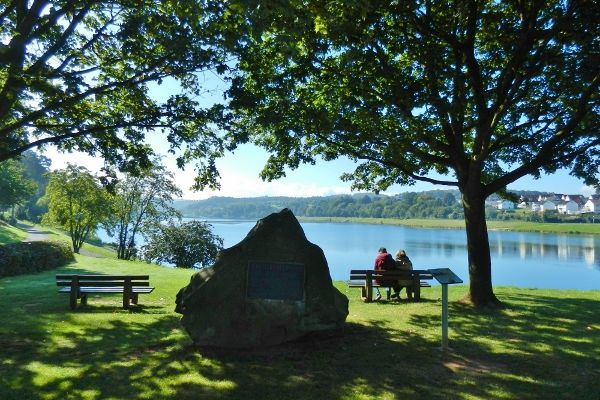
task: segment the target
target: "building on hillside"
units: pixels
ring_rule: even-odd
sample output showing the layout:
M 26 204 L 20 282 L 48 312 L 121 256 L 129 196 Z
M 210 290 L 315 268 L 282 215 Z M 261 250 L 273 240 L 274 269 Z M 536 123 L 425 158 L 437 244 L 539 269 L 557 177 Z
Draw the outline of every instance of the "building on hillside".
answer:
M 569 195 L 563 195 L 562 198 L 563 201 L 572 201 L 576 203 L 580 207 L 578 208 L 582 208 L 584 204 L 585 204 L 587 199 L 582 195 L 576 194 L 573 194 Z
M 532 204 L 531 209 L 533 211 L 555 211 L 556 209 L 556 204 L 552 201 L 547 200 L 542 202 Z
M 578 204 L 574 201 L 570 200 L 569 201 L 565 201 L 563 200 L 556 205 L 556 209 L 558 213 L 565 214 L 574 214 L 579 213 L 580 209 Z
M 538 202 L 543 203 L 541 202 L 550 201 L 555 203 L 555 204 L 559 201 L 563 200 L 564 194 L 550 193 L 549 193 L 545 195 L 540 195 L 538 198 Z
M 583 212 L 594 213 L 600 213 L 600 199 L 594 199 L 590 198 L 584 205 L 584 206 L 582 210 Z
M 528 205 L 528 203 L 527 202 L 522 200 L 523 201 L 521 201 L 517 204 L 517 208 L 522 209 L 526 209 Z
M 499 209 L 514 209 L 515 207 L 515 203 L 511 201 L 507 200 L 499 200 L 496 204 L 496 208 Z

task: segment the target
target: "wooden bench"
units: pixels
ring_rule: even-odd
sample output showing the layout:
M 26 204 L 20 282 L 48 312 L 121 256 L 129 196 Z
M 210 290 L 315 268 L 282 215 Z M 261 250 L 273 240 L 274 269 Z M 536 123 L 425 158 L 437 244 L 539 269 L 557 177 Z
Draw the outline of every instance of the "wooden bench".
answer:
M 56 277 L 56 284 L 60 287 L 59 292 L 70 294 L 70 308 L 75 309 L 77 305 L 77 299 L 81 299 L 81 304 L 87 304 L 87 300 L 88 294 L 108 294 L 123 293 L 123 309 L 128 309 L 131 303 L 138 304 L 138 295 L 152 292 L 155 288 L 149 286 L 149 275 L 118 275 L 70 274 L 58 274 Z
M 350 270 L 350 281 L 348 281 L 348 287 L 361 287 L 361 298 L 366 302 L 371 302 L 373 299 L 373 288 L 380 287 L 390 288 L 394 286 L 396 281 L 401 280 L 406 281 L 410 281 L 413 283 L 408 285 L 404 284 L 402 286 L 412 289 L 415 302 L 419 301 L 421 296 L 421 287 L 430 287 L 431 285 L 424 280 L 433 280 L 433 275 L 427 270 L 389 270 L 385 271 L 381 270 Z M 376 278 L 381 282 L 377 284 Z

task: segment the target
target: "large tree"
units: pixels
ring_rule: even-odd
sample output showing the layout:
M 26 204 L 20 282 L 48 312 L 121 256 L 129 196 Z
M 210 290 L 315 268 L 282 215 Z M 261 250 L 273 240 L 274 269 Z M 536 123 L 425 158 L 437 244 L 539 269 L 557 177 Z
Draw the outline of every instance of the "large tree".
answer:
M 125 170 L 148 165 L 152 149 L 144 140 L 147 134 L 154 131 L 162 132 L 173 148 L 180 149 L 179 164 L 198 158 L 198 185 L 215 184 L 214 158 L 222 153 L 224 144 L 208 123 L 220 108 L 203 109 L 200 102 L 205 91 L 205 73 L 212 68 L 222 72 L 226 67 L 223 59 L 212 43 L 218 37 L 216 21 L 222 7 L 222 2 L 206 0 L 169 0 L 161 1 L 139 0 L 93 1 L 52 0 L 11 1 L 0 1 L 0 161 L 15 157 L 26 150 L 52 144 L 63 150 L 78 150 L 94 154 L 100 153 L 106 160 Z
M 109 217 L 111 212 L 109 195 L 105 188 L 101 185 L 98 178 L 85 168 L 80 166 L 68 165 L 66 169 L 54 171 L 49 174 L 49 181 L 46 191 L 46 195 L 48 203 L 48 212 L 42 217 L 42 223 L 55 225 L 66 230 L 70 235 L 74 252 L 78 253 L 85 241 L 95 232 L 97 227 Z
M 154 230 L 155 226 L 181 217 L 180 213 L 172 207 L 173 197 L 181 197 L 181 191 L 173 181 L 173 175 L 156 161 L 156 166 L 150 170 L 145 171 L 139 176 L 126 175 L 116 183 L 111 201 L 112 205 L 112 211 L 107 223 L 108 232 L 117 238 L 117 258 L 129 260 L 135 257 L 137 253 L 136 239 L 141 233 L 144 237 L 150 231 Z
M 287 1 L 228 2 L 232 11 L 226 15 L 239 38 L 234 50 L 240 70 L 229 92 L 232 109 L 238 117 L 237 129 L 273 153 L 261 175 L 270 180 L 285 175 L 285 169 L 323 157 L 328 160 L 343 156 L 358 162 L 355 171 L 344 176 L 357 189 L 384 190 L 393 184 L 407 185 L 419 181 L 456 187 L 461 191 L 466 225 L 470 286 L 469 299 L 476 305 L 499 304 L 492 287 L 491 261 L 484 204 L 489 195 L 504 191 L 507 185 L 526 175 L 539 176 L 565 167 L 590 184 L 597 182 L 600 161 L 599 96 L 600 72 L 600 2 L 587 0 L 463 1 Z

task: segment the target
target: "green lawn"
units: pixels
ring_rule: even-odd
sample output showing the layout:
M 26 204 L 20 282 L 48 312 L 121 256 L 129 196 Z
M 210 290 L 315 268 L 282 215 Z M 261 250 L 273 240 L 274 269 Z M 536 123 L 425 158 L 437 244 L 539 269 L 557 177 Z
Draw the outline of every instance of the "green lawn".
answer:
M 175 295 L 189 280 L 190 271 L 170 269 L 141 263 L 77 255 L 77 261 L 67 268 L 33 275 L 0 279 L 0 321 L 0 399 L 161 399 L 398 399 L 406 397 L 428 399 L 536 399 L 552 393 L 552 398 L 596 399 L 600 389 L 600 320 L 599 316 L 600 295 L 598 291 L 561 291 L 496 288 L 496 292 L 509 307 L 502 311 L 474 311 L 458 302 L 465 292 L 466 287 L 452 287 L 450 291 L 451 341 L 452 352 L 445 354 L 440 351 L 440 288 L 424 289 L 422 303 L 362 303 L 358 298 L 358 290 L 348 290 L 342 282 L 336 284 L 350 299 L 350 313 L 344 333 L 339 336 L 254 351 L 219 351 L 194 348 L 179 324 L 179 316 L 173 312 Z M 120 309 L 120 296 L 92 297 L 87 305 L 70 312 L 67 295 L 57 294 L 54 273 L 75 271 L 114 273 L 149 273 L 156 291 L 140 297 L 140 306 L 128 311 Z
M 439 351 L 441 341 L 439 287 L 424 288 L 422 303 L 361 303 L 358 289 L 348 290 L 343 282 L 335 283 L 350 300 L 350 312 L 344 332 L 340 335 L 252 351 L 231 351 L 194 348 L 179 323 L 179 315 L 173 312 L 176 294 L 189 280 L 192 271 L 166 268 L 142 263 L 80 255 L 67 267 L 38 274 L 0 279 L 0 399 L 358 399 L 598 399 L 600 385 L 600 291 L 568 291 L 521 289 L 498 287 L 494 290 L 507 306 L 504 310 L 473 310 L 459 301 L 465 294 L 466 286 L 450 287 L 450 353 Z M 55 273 L 76 271 L 100 273 L 149 273 L 155 292 L 140 296 L 140 306 L 127 311 L 120 308 L 120 295 L 90 297 L 89 304 L 71 312 L 68 306 L 68 296 L 56 292 Z
M 4 222 L 0 221 L 0 244 L 5 244 L 10 243 L 19 242 L 23 240 L 27 237 L 27 233 L 22 230 L 12 226 Z

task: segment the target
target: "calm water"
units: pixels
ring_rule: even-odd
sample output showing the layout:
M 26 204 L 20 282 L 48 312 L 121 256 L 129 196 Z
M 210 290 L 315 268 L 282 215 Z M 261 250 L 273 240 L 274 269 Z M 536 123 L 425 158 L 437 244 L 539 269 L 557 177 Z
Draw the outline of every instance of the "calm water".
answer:
M 333 280 L 347 280 L 350 269 L 371 268 L 379 246 L 383 246 L 393 253 L 400 249 L 405 249 L 416 269 L 439 268 L 450 268 L 467 283 L 468 276 L 465 232 L 461 230 L 410 228 L 394 226 L 340 223 L 312 223 L 304 222 L 302 226 L 309 241 L 321 247 L 325 253 Z M 494 286 L 505 285 L 524 287 L 570 289 L 600 289 L 600 237 L 581 235 L 565 235 L 492 231 L 489 234 L 491 250 L 493 282 Z M 255 224 L 255 221 L 209 221 L 215 233 L 223 238 L 225 247 L 230 247 L 242 240 Z M 99 236 L 104 240 L 109 239 L 100 231 Z
M 309 241 L 321 247 L 325 253 L 333 280 L 347 280 L 349 269 L 371 268 L 378 248 L 383 246 L 393 253 L 402 248 L 406 250 L 416 269 L 439 268 L 450 268 L 466 282 L 468 282 L 466 235 L 462 230 L 416 228 L 380 225 L 328 223 L 306 223 L 301 224 Z M 571 289 L 600 289 L 600 237 L 581 235 L 565 235 L 492 231 L 489 233 L 492 258 L 493 284 L 525 287 Z M 223 237 L 225 247 L 230 247 L 244 238 L 255 222 L 209 221 L 217 235 Z

